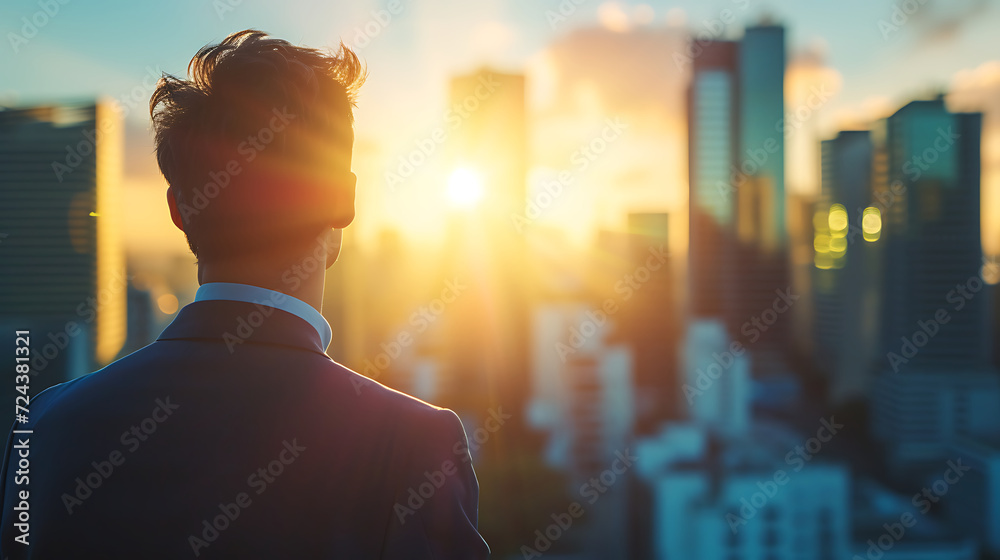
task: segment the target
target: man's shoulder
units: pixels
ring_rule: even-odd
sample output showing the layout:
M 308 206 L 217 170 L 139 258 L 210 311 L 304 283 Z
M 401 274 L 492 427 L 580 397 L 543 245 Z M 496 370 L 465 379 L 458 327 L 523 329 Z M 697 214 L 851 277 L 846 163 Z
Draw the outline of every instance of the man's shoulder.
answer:
M 421 427 L 429 424 L 442 425 L 453 424 L 460 421 L 455 413 L 449 409 L 437 406 L 410 395 L 388 387 L 376 380 L 358 373 L 336 362 L 332 362 L 333 366 L 337 368 L 346 377 L 357 396 L 381 402 L 385 406 L 395 410 L 400 416 Z
M 460 424 L 460 420 L 451 410 L 439 407 L 389 387 L 376 380 L 358 373 L 326 356 L 315 354 L 304 360 L 295 360 L 302 371 L 284 371 L 280 373 L 287 382 L 294 378 L 301 386 L 300 390 L 312 400 L 339 404 L 346 408 L 354 408 L 372 416 L 382 415 L 403 423 L 404 431 Z M 106 403 L 113 402 L 114 395 L 150 382 L 151 370 L 177 370 L 163 372 L 167 378 L 177 374 L 177 382 L 181 383 L 184 374 L 198 369 L 196 365 L 185 367 L 185 359 L 163 361 L 163 349 L 154 343 L 117 360 L 94 372 L 53 386 L 40 393 L 32 400 L 33 410 L 41 413 L 52 407 L 81 405 L 91 400 L 98 399 Z M 236 377 L 234 384 L 241 380 Z

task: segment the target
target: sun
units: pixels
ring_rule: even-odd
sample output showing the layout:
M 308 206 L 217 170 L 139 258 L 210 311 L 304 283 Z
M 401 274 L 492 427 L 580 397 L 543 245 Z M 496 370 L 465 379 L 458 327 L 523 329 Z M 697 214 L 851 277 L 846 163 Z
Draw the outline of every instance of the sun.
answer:
M 484 188 L 482 176 L 474 170 L 469 168 L 462 167 L 454 170 L 449 179 L 447 192 L 448 198 L 453 205 L 458 207 L 467 209 L 476 206 L 482 198 L 484 193 Z

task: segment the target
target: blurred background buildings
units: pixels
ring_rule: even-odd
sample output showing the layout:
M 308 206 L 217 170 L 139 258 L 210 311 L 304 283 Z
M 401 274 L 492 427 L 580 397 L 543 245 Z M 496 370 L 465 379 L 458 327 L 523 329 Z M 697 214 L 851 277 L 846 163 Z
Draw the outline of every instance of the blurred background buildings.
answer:
M 995 351 L 999 268 L 983 245 L 983 223 L 984 114 L 943 94 L 924 96 L 832 134 L 818 135 L 803 115 L 800 75 L 791 71 L 786 28 L 767 18 L 735 33 L 672 32 L 665 53 L 643 52 L 651 60 L 677 65 L 680 144 L 615 146 L 622 134 L 649 134 L 640 118 L 625 122 L 594 110 L 586 87 L 575 90 L 584 116 L 530 110 L 531 72 L 480 67 L 447 80 L 442 124 L 398 153 L 384 154 L 359 137 L 356 167 L 388 198 L 398 191 L 431 199 L 445 235 L 435 244 L 390 227 L 367 237 L 348 229 L 341 260 L 329 270 L 323 312 L 334 329 L 329 355 L 364 375 L 457 412 L 465 424 L 482 489 L 481 530 L 498 558 L 625 559 L 1000 559 L 1000 382 Z M 18 106 L 0 110 L 0 323 L 9 331 L 31 329 L 34 350 L 32 392 L 87 373 L 150 342 L 197 288 L 190 254 L 161 258 L 125 249 L 129 235 L 122 174 L 145 155 L 126 145 L 121 101 Z M 680 205 L 626 204 L 616 227 L 601 226 L 581 244 L 543 218 L 568 211 L 571 220 L 590 221 L 577 205 L 586 177 L 599 177 L 606 191 L 625 188 L 633 176 L 617 177 L 601 168 L 603 153 L 631 150 L 671 171 L 660 187 L 688 193 Z M 536 161 L 552 138 L 534 130 L 538 119 L 567 121 L 560 168 Z M 560 39 L 565 44 L 611 45 L 608 34 L 584 31 Z M 789 174 L 804 143 L 816 165 Z M 794 180 L 815 183 L 815 191 L 790 188 Z M 374 151 L 388 163 L 372 168 Z M 13 383 L 0 389 L 13 401 Z

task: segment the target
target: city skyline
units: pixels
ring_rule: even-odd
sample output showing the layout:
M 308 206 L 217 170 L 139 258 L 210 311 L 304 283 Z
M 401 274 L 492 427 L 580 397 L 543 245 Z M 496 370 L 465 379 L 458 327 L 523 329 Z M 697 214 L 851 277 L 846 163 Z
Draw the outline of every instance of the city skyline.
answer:
M 821 18 L 844 18 L 780 3 L 769 8 L 736 1 L 713 8 L 678 4 L 576 4 L 572 13 L 550 23 L 545 8 L 450 9 L 450 15 L 484 37 L 493 36 L 484 29 L 506 29 L 504 55 L 496 58 L 476 49 L 461 56 L 412 30 L 422 29 L 426 11 L 400 3 L 394 15 L 381 3 L 348 8 L 342 17 L 329 16 L 344 29 L 338 32 L 349 46 L 358 40 L 354 32 L 373 21 L 371 41 L 360 50 L 373 72 L 358 110 L 358 145 L 355 155 L 362 195 L 355 232 L 367 247 L 384 227 L 394 227 L 415 240 L 440 239 L 442 207 L 426 195 L 439 196 L 442 175 L 447 176 L 439 149 L 399 185 L 387 177 L 438 128 L 448 129 L 447 87 L 451 77 L 483 68 L 525 74 L 529 125 L 529 189 L 535 189 L 563 169 L 573 169 L 572 154 L 580 148 L 580 138 L 600 134 L 605 117 L 640 124 L 613 145 L 561 201 L 542 215 L 540 222 L 565 229 L 578 246 L 588 243 L 598 228 L 623 229 L 627 213 L 646 206 L 673 213 L 685 211 L 687 201 L 683 93 L 687 82 L 686 35 L 710 39 L 739 39 L 744 29 L 768 14 L 789 29 L 786 104 L 789 110 L 818 105 L 794 118 L 798 127 L 788 139 L 787 194 L 820 192 L 818 142 L 887 115 L 909 101 L 947 88 L 959 110 L 988 110 L 985 121 L 983 207 L 985 247 L 989 254 L 1000 252 L 1000 198 L 1000 151 L 993 148 L 994 124 L 988 99 L 1000 69 L 991 65 L 982 45 L 995 39 L 979 30 L 984 22 L 1000 16 L 991 6 L 970 0 L 951 4 L 928 2 L 884 37 L 879 22 L 893 23 L 893 7 L 863 6 L 852 12 L 853 26 L 821 25 Z M 91 72 L 96 79 L 73 79 L 83 61 L 65 69 L 66 81 L 54 82 L 32 62 L 75 32 L 58 28 L 59 14 L 13 56 L 0 61 L 0 68 L 21 77 L 12 95 L 0 98 L 26 105 L 104 94 L 120 101 L 126 111 L 129 164 L 125 172 L 125 192 L 136 211 L 125 218 L 137 234 L 130 237 L 129 252 L 177 253 L 179 237 L 162 214 L 151 210 L 161 201 L 163 182 L 146 156 L 150 145 L 145 126 L 145 100 L 159 71 L 182 73 L 182 68 L 161 67 L 154 62 L 172 51 L 157 49 L 140 65 L 131 62 L 146 46 L 123 53 L 94 52 L 103 62 Z M 223 34 L 229 25 L 249 23 L 267 9 L 240 2 L 230 11 L 206 16 L 207 36 Z M 880 53 L 894 53 L 895 80 L 875 71 L 867 57 L 856 55 L 862 44 Z M 405 63 L 408 43 L 428 43 L 434 66 L 415 76 L 427 63 Z M 686 249 L 684 220 L 675 220 L 672 241 L 678 254 Z M 619 57 L 650 61 L 642 73 L 612 63 Z M 394 76 L 407 85 L 405 99 L 388 101 L 395 91 Z M 327 29 L 319 42 L 333 47 L 337 33 Z M 922 52 L 929 33 L 934 56 Z M 292 34 L 309 40 L 315 32 L 300 30 Z M 184 44 L 172 48 L 186 51 L 199 45 Z M 731 13 L 725 24 L 719 17 L 727 8 Z M 654 166 L 654 153 L 667 159 Z M 182 39 L 162 37 L 168 46 Z M 623 186 L 610 190 L 603 187 L 610 183 Z M 280 27 L 282 18 L 268 18 Z
M 268 181 L 291 160 L 269 145 L 330 148 L 319 134 L 285 145 L 285 110 L 264 93 L 239 125 L 258 134 L 223 141 L 235 158 L 200 185 L 171 174 L 171 197 L 191 188 L 227 220 L 217 239 L 243 232 L 249 269 L 288 224 L 356 204 L 335 265 L 319 250 L 273 275 L 203 283 L 214 257 L 195 250 L 171 221 L 152 145 L 138 121 L 160 69 L 147 67 L 126 98 L 92 97 L 71 71 L 57 88 L 49 77 L 26 71 L 18 108 L 0 106 L 0 196 L 11 202 L 0 212 L 1 324 L 31 329 L 35 391 L 62 380 L 88 388 L 86 374 L 115 360 L 172 348 L 153 339 L 204 303 L 256 309 L 231 331 L 215 332 L 229 317 L 192 321 L 200 346 L 219 338 L 257 380 L 290 373 L 254 360 L 258 331 L 293 338 L 294 326 L 309 334 L 310 349 L 337 362 L 359 396 L 378 383 L 449 410 L 466 432 L 443 455 L 475 472 L 478 528 L 498 560 L 550 557 L 566 560 L 906 560 L 1000 560 L 1000 265 L 1000 61 L 966 51 L 987 22 L 1000 23 L 1000 10 L 984 1 L 913 0 L 847 9 L 865 25 L 853 27 L 827 6 L 810 10 L 783 0 L 766 9 L 745 0 L 722 0 L 717 5 L 564 1 L 543 8 L 490 2 L 474 9 L 443 1 L 440 21 L 427 21 L 427 6 L 389 0 L 352 8 L 316 8 L 355 18 L 353 43 L 368 62 L 372 91 L 361 89 L 350 196 L 321 203 L 331 191 L 255 190 L 263 159 Z M 164 59 L 198 36 L 270 11 L 239 0 L 198 4 L 210 19 L 164 42 L 163 52 L 108 53 L 97 40 L 84 50 L 111 68 Z M 75 36 L 55 30 L 77 5 L 51 0 L 57 8 L 29 40 L 10 39 L 16 56 L 42 56 Z M 329 45 L 335 30 L 275 17 L 275 28 Z M 226 288 L 293 300 L 286 307 L 267 300 L 210 295 Z M 288 220 L 266 220 L 280 203 L 304 202 Z M 443 42 L 444 24 L 475 20 Z M 317 437 L 342 432 L 341 425 L 313 424 Z M 193 400 L 202 386 L 196 375 L 181 386 Z M 290 245 L 274 253 L 281 267 L 295 259 Z M 881 63 L 883 74 L 862 86 L 857 80 Z M 47 91 L 87 101 L 47 103 Z M 323 291 L 297 291 L 323 273 Z M 369 467 L 334 458 L 357 472 Z M 405 67 L 424 51 L 430 60 Z

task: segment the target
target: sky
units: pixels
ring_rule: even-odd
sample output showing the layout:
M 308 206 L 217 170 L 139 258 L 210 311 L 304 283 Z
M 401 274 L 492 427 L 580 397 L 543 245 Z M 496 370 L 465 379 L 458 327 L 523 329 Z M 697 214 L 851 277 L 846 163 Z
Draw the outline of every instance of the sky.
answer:
M 183 76 L 189 58 L 203 45 L 219 41 L 231 32 L 253 26 L 297 44 L 334 47 L 343 39 L 366 61 L 370 73 L 357 107 L 358 236 L 374 236 L 380 228 L 393 227 L 408 236 L 440 235 L 441 202 L 434 195 L 445 171 L 430 163 L 399 189 L 388 190 L 384 176 L 399 158 L 444 121 L 449 78 L 484 67 L 527 75 L 532 186 L 569 167 L 571 154 L 582 143 L 598 135 L 609 119 L 619 119 L 629 127 L 544 220 L 583 240 L 597 227 L 619 227 L 629 210 L 660 210 L 682 215 L 686 207 L 686 153 L 682 98 L 687 76 L 673 56 L 684 49 L 686 34 L 738 38 L 743 26 L 768 17 L 786 26 L 789 55 L 786 94 L 787 107 L 796 108 L 814 87 L 832 93 L 788 143 L 788 192 L 815 192 L 818 173 L 815 160 L 818 140 L 889 114 L 909 100 L 943 90 L 955 92 L 949 101 L 963 110 L 987 110 L 984 144 L 984 239 L 990 252 L 1000 252 L 1000 181 L 997 110 L 1000 85 L 1000 4 L 987 0 L 828 1 L 810 0 L 747 0 L 612 2 L 593 0 L 360 0 L 349 3 L 308 0 L 178 0 L 171 2 L 52 0 L 7 0 L 0 5 L 0 104 L 14 105 L 85 100 L 99 95 L 112 96 L 128 109 L 126 196 L 130 250 L 185 250 L 182 236 L 172 229 L 162 203 L 164 186 L 151 155 L 147 108 L 152 76 L 164 72 Z M 719 20 L 728 9 L 737 20 L 729 26 Z M 44 22 L 33 30 L 23 18 Z M 676 231 L 683 231 L 684 220 L 675 220 Z M 47 5 L 54 16 L 39 16 Z

